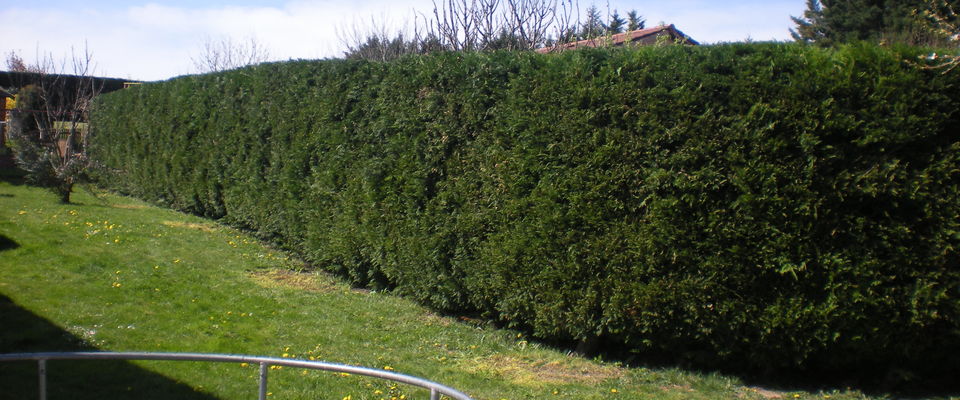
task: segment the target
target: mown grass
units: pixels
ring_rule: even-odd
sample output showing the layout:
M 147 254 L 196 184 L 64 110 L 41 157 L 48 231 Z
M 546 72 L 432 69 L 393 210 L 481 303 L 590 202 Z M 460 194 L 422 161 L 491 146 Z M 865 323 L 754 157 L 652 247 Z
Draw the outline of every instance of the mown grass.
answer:
M 59 205 L 55 196 L 43 190 L 0 181 L 0 352 L 75 350 L 233 353 L 311 359 L 389 369 L 441 382 L 464 391 L 478 399 L 589 399 L 866 398 L 857 391 L 805 392 L 761 389 L 744 385 L 738 379 L 715 374 L 698 374 L 672 369 L 624 368 L 617 364 L 579 358 L 534 343 L 516 332 L 483 327 L 435 314 L 407 300 L 387 294 L 357 290 L 325 274 L 304 270 L 297 260 L 261 244 L 248 235 L 204 219 L 154 207 L 130 198 L 80 191 L 74 194 L 75 204 Z M 86 392 L 70 394 L 69 398 L 160 398 L 235 399 L 256 397 L 256 366 L 163 362 L 111 363 L 51 362 L 51 398 L 81 387 Z M 323 372 L 280 369 L 271 371 L 271 399 L 363 399 L 428 398 L 428 393 L 388 382 Z M 0 363 L 0 398 L 34 397 L 35 365 Z

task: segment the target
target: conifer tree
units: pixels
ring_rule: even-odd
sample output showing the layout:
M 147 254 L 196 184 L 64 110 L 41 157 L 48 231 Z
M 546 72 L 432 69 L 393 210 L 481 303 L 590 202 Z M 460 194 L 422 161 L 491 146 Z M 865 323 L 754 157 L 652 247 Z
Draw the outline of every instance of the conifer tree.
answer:
M 645 27 L 645 20 L 642 16 L 638 15 L 637 10 L 632 10 L 627 13 L 627 30 L 632 31 L 646 28 Z
M 628 22 L 619 15 L 617 10 L 615 9 L 612 14 L 607 24 L 606 31 L 609 34 L 614 34 L 623 33 L 624 29 Z
M 603 35 L 606 29 L 599 10 L 595 5 L 591 5 L 586 11 L 586 20 L 581 24 L 580 39 L 589 39 L 598 37 Z
M 879 42 L 899 42 L 911 44 L 928 44 L 936 40 L 923 25 L 917 15 L 929 6 L 925 0 L 807 0 L 807 9 L 801 17 L 791 17 L 797 28 L 790 31 L 795 40 L 829 46 L 841 43 L 861 40 Z M 960 3 L 958 0 L 953 0 L 948 3 Z

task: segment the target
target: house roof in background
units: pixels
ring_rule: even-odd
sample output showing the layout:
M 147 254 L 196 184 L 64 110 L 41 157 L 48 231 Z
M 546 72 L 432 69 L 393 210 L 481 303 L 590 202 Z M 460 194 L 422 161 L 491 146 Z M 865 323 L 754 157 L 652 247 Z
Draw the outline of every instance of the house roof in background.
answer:
M 668 25 L 660 25 L 655 27 L 625 32 L 608 36 L 604 36 L 596 38 L 583 40 L 537 49 L 536 51 L 540 53 L 548 53 L 587 47 L 621 46 L 632 43 L 641 44 L 651 44 L 660 37 L 667 36 L 673 42 L 689 45 L 696 45 L 700 44 L 676 28 L 673 24 Z

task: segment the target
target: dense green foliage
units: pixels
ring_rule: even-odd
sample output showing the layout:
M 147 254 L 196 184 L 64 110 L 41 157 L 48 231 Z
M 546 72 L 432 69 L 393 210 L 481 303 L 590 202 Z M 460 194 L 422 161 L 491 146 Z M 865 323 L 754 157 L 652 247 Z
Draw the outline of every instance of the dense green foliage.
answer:
M 807 0 L 807 8 L 802 17 L 792 17 L 796 27 L 792 34 L 795 40 L 826 45 L 833 45 L 856 41 L 889 42 L 930 45 L 945 42 L 945 38 L 931 30 L 926 20 L 922 18 L 923 12 L 937 6 L 932 0 Z M 960 5 L 957 0 L 944 0 L 944 3 L 955 7 Z
M 348 275 L 356 284 L 391 289 L 444 311 L 474 311 L 552 341 L 596 340 L 638 352 L 664 352 L 690 362 L 762 369 L 798 368 L 876 372 L 892 365 L 907 371 L 958 373 L 960 270 L 960 144 L 957 126 L 960 95 L 956 77 L 916 67 L 918 50 L 857 46 L 831 50 L 793 44 L 739 44 L 726 46 L 588 50 L 549 55 L 525 53 L 439 54 L 384 63 L 340 60 L 268 64 L 212 75 L 184 77 L 101 96 L 92 120 L 93 156 L 106 167 L 101 182 L 118 190 L 251 229 L 305 255 L 311 263 Z

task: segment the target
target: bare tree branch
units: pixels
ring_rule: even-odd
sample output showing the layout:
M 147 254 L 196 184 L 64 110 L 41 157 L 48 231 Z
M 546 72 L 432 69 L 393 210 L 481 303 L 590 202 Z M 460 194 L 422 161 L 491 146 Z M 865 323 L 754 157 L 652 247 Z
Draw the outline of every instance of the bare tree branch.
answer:
M 191 58 L 197 71 L 203 73 L 223 71 L 264 62 L 269 59 L 269 50 L 255 38 L 251 36 L 242 41 L 236 41 L 229 37 L 223 37 L 216 39 L 208 37 L 203 41 L 201 50 L 197 57 Z
M 90 163 L 87 153 L 86 140 L 88 118 L 92 99 L 102 91 L 104 83 L 93 76 L 95 68 L 92 54 L 86 45 L 81 52 L 71 48 L 70 56 L 58 62 L 52 54 L 39 52 L 35 63 L 26 69 L 35 75 L 27 85 L 18 89 L 17 108 L 11 112 L 12 125 L 9 132 L 16 162 L 33 182 L 50 188 L 59 195 L 62 202 L 69 202 L 73 187 L 83 176 Z

